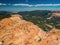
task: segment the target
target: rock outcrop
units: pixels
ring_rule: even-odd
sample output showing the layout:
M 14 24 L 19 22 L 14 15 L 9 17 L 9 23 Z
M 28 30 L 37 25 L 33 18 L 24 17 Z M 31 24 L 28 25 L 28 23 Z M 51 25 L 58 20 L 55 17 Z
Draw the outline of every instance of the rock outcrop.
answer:
M 41 40 L 40 45 L 60 45 L 60 30 L 54 28 L 54 29 L 51 30 L 51 31 L 47 33 L 47 37 L 42 41 Z
M 46 34 L 46 32 L 45 32 L 37 26 L 35 25 L 31 22 L 26 21 L 22 19 L 22 16 L 19 16 L 17 13 L 16 15 L 12 15 L 12 17 L 3 19 L 0 21 L 0 42 L 3 42 L 3 45 L 33 45 L 34 41 L 35 41 L 35 42 L 39 40 L 43 40 Z
M 23 21 L 23 17 L 17 14 L 13 15 L 9 18 L 2 19 L 0 22 L 0 44 L 2 42 L 3 45 L 60 45 L 60 30 L 56 29 L 55 28 L 51 30 L 51 31 L 47 33 L 40 28 L 36 25 L 31 22 L 24 20 Z

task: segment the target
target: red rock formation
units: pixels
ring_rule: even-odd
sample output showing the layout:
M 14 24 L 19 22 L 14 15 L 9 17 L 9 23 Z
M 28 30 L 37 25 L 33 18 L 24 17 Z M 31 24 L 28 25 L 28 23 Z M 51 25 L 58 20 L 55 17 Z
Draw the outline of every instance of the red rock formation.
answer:
M 26 21 L 20 18 L 21 17 L 23 16 L 15 15 L 9 18 L 6 18 L 0 21 L 0 41 L 3 41 L 3 45 L 33 45 L 34 41 L 35 41 L 35 42 L 39 40 L 39 39 L 43 40 L 46 34 L 46 32 L 42 31 L 39 27 L 35 25 L 31 22 Z M 37 44 L 38 43 L 36 43 L 36 44 Z
M 48 34 L 47 32 L 47 36 L 42 42 L 41 40 L 40 45 L 60 45 L 60 30 L 53 28 L 55 29 L 52 29 Z
M 45 32 L 36 25 L 35 25 L 31 22 L 29 22 L 25 20 L 22 19 L 22 16 L 20 16 L 17 14 L 15 15 L 11 16 L 13 17 L 2 19 L 0 22 L 0 42 L 4 43 L 2 44 L 5 45 L 60 45 L 60 30 L 56 29 L 55 28 L 51 30 L 51 31 L 47 33 Z

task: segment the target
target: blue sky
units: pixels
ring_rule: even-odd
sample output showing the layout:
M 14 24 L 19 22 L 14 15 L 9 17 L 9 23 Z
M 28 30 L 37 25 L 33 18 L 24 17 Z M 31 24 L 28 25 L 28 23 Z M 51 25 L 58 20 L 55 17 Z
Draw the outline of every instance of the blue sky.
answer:
M 14 12 L 25 11 L 38 10 L 60 10 L 60 0 L 0 0 L 0 11 L 10 11 Z

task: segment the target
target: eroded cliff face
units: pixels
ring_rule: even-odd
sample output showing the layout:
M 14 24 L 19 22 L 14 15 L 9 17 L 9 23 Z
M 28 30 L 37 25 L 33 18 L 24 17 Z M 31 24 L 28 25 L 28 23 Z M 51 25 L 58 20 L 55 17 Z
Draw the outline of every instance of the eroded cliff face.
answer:
M 51 30 L 51 31 L 47 33 L 45 32 L 40 28 L 36 25 L 31 22 L 24 20 L 23 21 L 23 17 L 17 14 L 16 14 L 14 15 L 13 15 L 9 18 L 2 19 L 0 22 L 0 43 L 1 41 L 3 45 L 60 45 L 59 42 L 60 44 L 60 30 L 56 29 L 55 28 Z
M 45 32 L 37 26 L 32 23 L 33 22 L 29 22 L 27 21 L 22 19 L 22 16 L 20 16 L 17 14 L 15 15 L 13 15 L 9 18 L 2 19 L 0 22 L 0 42 L 3 42 L 3 45 L 33 45 L 34 41 L 43 40 L 46 34 L 46 32 Z

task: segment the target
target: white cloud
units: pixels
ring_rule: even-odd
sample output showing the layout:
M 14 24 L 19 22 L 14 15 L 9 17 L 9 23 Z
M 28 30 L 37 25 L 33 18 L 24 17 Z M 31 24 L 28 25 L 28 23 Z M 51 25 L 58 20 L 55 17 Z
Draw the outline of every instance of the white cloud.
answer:
M 36 5 L 28 4 L 11 4 L 14 6 L 26 6 L 30 7 L 35 6 L 35 7 L 42 6 L 60 6 L 60 4 L 34 4 Z
M 0 6 L 3 6 L 1 5 L 5 6 L 7 4 L 0 3 Z
M 4 5 L 3 6 L 7 5 L 14 6 L 26 6 L 30 7 L 35 6 L 35 7 L 42 6 L 60 6 L 60 4 L 34 4 L 36 5 L 30 4 L 8 4 L 0 3 L 0 6 Z
M 60 6 L 60 4 L 37 4 L 34 6 Z
M 11 4 L 14 6 L 29 6 L 30 7 L 34 5 L 26 4 Z

